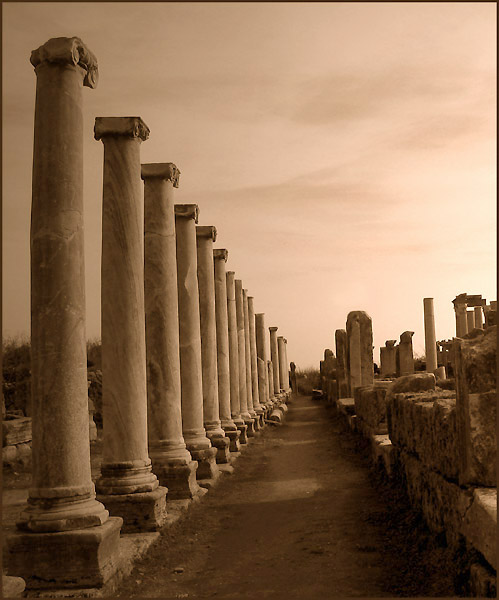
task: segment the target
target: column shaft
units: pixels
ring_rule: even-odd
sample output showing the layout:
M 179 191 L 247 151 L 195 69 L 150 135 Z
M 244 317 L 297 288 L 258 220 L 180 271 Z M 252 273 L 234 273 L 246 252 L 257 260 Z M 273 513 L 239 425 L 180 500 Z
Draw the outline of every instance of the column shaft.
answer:
M 263 414 L 263 407 L 261 404 L 259 394 L 258 371 L 256 336 L 256 323 L 254 309 L 254 297 L 248 297 L 248 316 L 249 322 L 250 344 L 251 370 L 253 405 L 254 409 L 257 414 Z
M 285 355 L 285 346 L 284 339 L 281 335 L 277 337 L 278 349 L 279 373 L 279 377 L 281 389 L 286 390 L 287 388 L 286 384 L 287 376 L 287 365 Z
M 249 320 L 248 299 L 247 290 L 243 288 L 243 305 L 244 327 L 245 351 L 246 373 L 246 379 L 247 401 L 248 411 L 253 419 L 258 417 L 254 409 L 253 402 L 253 398 L 251 354 L 250 331 Z
M 259 394 L 260 404 L 268 409 L 270 404 L 269 387 L 267 361 L 267 356 L 265 340 L 265 332 L 264 313 L 259 313 L 255 315 L 255 328 L 257 352 L 258 364 L 262 363 L 258 373 L 259 377 L 258 381 L 259 387 Z
M 245 338 L 244 317 L 243 296 L 242 281 L 235 279 L 236 308 L 238 343 L 239 375 L 239 397 L 240 401 L 241 415 L 246 422 L 252 418 L 248 410 L 248 394 L 246 372 L 246 347 Z
M 274 395 L 278 395 L 280 392 L 279 365 L 278 354 L 277 327 L 269 327 L 270 335 L 270 348 L 271 358 L 273 373 L 273 385 Z
M 425 345 L 426 359 L 426 371 L 432 373 L 437 369 L 437 358 L 436 339 L 435 328 L 434 309 L 433 298 L 423 298 L 424 310 Z

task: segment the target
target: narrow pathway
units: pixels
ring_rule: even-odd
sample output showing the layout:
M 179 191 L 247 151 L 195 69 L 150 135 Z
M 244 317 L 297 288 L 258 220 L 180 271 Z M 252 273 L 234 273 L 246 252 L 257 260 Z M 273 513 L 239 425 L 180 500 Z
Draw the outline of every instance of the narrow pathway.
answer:
M 327 407 L 300 396 L 290 407 L 285 424 L 278 428 L 268 427 L 239 458 L 234 475 L 228 475 L 199 503 L 190 508 L 187 518 L 162 532 L 161 538 L 120 587 L 117 597 L 204 598 L 247 599 L 262 598 L 305 599 L 361 596 L 453 595 L 445 575 L 426 572 L 426 564 L 416 564 L 413 552 L 406 556 L 393 540 L 395 531 L 404 536 L 404 528 L 411 527 L 411 523 L 394 524 L 384 498 L 374 487 L 365 458 L 355 449 L 356 437 L 343 431 L 340 421 L 330 415 Z M 421 579 L 420 590 L 417 582 L 418 572 Z

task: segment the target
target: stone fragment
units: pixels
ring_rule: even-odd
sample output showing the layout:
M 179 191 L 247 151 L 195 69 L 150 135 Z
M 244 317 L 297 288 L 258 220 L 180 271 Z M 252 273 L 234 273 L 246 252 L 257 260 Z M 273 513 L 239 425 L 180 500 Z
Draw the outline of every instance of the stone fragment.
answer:
M 390 384 L 387 389 L 387 394 L 392 395 L 396 393 L 419 392 L 435 389 L 436 381 L 434 374 L 430 373 L 418 373 L 416 374 L 407 375 L 399 377 Z
M 354 390 L 355 414 L 368 424 L 374 434 L 384 434 L 388 433 L 386 415 L 386 396 L 388 381 L 386 386 L 367 386 L 359 387 Z
M 20 443 L 24 443 L 32 440 L 32 419 L 28 417 L 19 418 L 2 422 L 2 440 L 3 446 L 15 445 Z
M 2 597 L 7 598 L 22 597 L 26 586 L 25 582 L 22 578 L 2 575 Z

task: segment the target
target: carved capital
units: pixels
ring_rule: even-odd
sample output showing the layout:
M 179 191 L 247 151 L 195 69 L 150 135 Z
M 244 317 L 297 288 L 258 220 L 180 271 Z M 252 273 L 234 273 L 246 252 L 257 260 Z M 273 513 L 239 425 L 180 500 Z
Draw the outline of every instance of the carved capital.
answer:
M 228 250 L 226 249 L 214 249 L 213 252 L 213 256 L 215 260 L 219 259 L 220 260 L 224 259 L 224 262 L 227 262 L 228 258 Z
M 150 131 L 148 127 L 140 117 L 95 117 L 94 136 L 97 141 L 107 136 L 120 136 L 138 139 L 144 141 L 148 139 Z
M 158 178 L 171 181 L 175 188 L 179 188 L 179 181 L 180 171 L 176 165 L 172 163 L 150 163 L 141 165 L 141 177 L 144 181 L 149 178 Z
M 196 224 L 198 221 L 199 213 L 199 209 L 197 204 L 175 204 L 174 209 L 175 217 L 178 218 L 194 219 Z
M 278 329 L 278 327 L 269 327 L 269 331 L 272 332 L 277 331 Z
M 216 241 L 217 233 L 216 227 L 212 226 L 196 226 L 196 237 L 199 238 L 211 239 L 213 242 Z
M 30 62 L 35 68 L 39 65 L 44 62 L 74 65 L 78 65 L 87 72 L 84 78 L 83 85 L 93 89 L 97 87 L 98 79 L 98 66 L 96 57 L 78 37 L 60 37 L 58 38 L 52 38 L 31 53 Z

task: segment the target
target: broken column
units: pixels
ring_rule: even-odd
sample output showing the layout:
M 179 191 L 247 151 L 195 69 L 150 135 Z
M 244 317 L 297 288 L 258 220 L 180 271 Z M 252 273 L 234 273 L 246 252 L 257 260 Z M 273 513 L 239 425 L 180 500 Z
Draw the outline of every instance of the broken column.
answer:
M 30 59 L 37 76 L 34 130 L 31 226 L 31 368 L 32 406 L 32 480 L 27 503 L 21 513 L 18 528 L 23 530 L 8 536 L 7 568 L 9 573 L 24 578 L 27 588 L 102 587 L 116 572 L 121 518 L 111 517 L 103 505 L 96 500 L 94 485 L 91 478 L 88 415 L 83 218 L 83 139 L 82 86 L 96 88 L 98 76 L 96 59 L 79 38 L 52 38 L 32 53 Z
M 425 343 L 426 363 L 426 372 L 433 373 L 437 368 L 437 352 L 436 341 L 435 326 L 434 311 L 433 298 L 423 298 L 424 312 Z
M 336 367 L 337 381 L 337 398 L 344 398 L 349 397 L 349 390 L 347 364 L 347 341 L 346 330 L 340 329 L 335 331 L 335 342 L 337 363 Z
M 371 319 L 367 313 L 363 311 L 353 311 L 348 314 L 346 326 L 347 338 L 347 355 L 349 378 L 349 391 L 351 396 L 353 396 L 355 388 L 361 386 L 372 385 L 374 376 L 372 337 L 372 326 Z
M 193 459 L 198 461 L 197 479 L 215 479 L 220 473 L 216 464 L 217 449 L 213 447 L 204 429 L 203 412 L 202 357 L 198 281 L 197 276 L 197 262 L 196 225 L 198 217 L 198 207 L 194 204 L 178 204 L 174 206 L 175 212 L 179 322 L 179 334 L 181 377 L 181 395 L 183 430 L 184 439 Z
M 239 393 L 239 349 L 236 301 L 235 286 L 235 273 L 229 270 L 226 274 L 227 299 L 229 348 L 230 388 L 231 415 L 240 433 L 240 444 L 247 444 L 247 426 L 241 414 L 241 409 Z
M 100 477 L 96 485 L 99 496 L 111 513 L 123 517 L 125 532 L 155 530 L 162 526 L 166 518 L 166 488 L 160 487 L 148 454 L 144 278 L 144 222 L 141 183 L 140 144 L 149 137 L 149 130 L 140 117 L 96 117 L 93 136 L 104 143 L 101 294 L 103 453 Z
M 239 451 L 239 441 L 240 433 L 233 419 L 231 412 L 231 392 L 229 346 L 228 313 L 227 304 L 226 263 L 229 252 L 225 249 L 213 249 L 215 294 L 217 349 L 217 367 L 219 406 L 221 425 L 226 435 L 230 440 L 229 451 L 234 452 Z
M 255 316 L 255 327 L 258 364 L 259 369 L 258 373 L 259 377 L 259 394 L 260 402 L 264 407 L 266 416 L 269 416 L 272 403 L 270 399 L 272 395 L 269 381 L 268 372 L 267 351 L 265 342 L 266 338 L 266 333 L 264 321 L 265 317 L 264 313 L 257 313 Z
M 168 499 L 192 498 L 200 492 L 196 479 L 197 464 L 187 449 L 182 431 L 181 394 L 177 274 L 174 204 L 174 188 L 178 187 L 179 171 L 173 163 L 142 164 L 141 173 L 144 184 L 145 299 L 146 329 L 148 430 L 149 448 L 153 469 L 161 484 L 168 488 Z
M 261 403 L 259 395 L 258 370 L 256 337 L 256 322 L 254 308 L 254 298 L 249 296 L 247 299 L 248 303 L 248 313 L 249 327 L 250 347 L 251 369 L 252 390 L 253 406 L 254 410 L 258 416 L 260 426 L 264 428 L 264 409 Z
M 396 349 L 397 351 L 397 376 L 401 376 L 415 373 L 414 372 L 414 365 L 413 352 L 412 337 L 415 332 L 407 331 L 401 334 L 399 344 Z
M 241 415 L 247 427 L 247 434 L 250 438 L 255 435 L 255 431 L 254 420 L 248 410 L 248 383 L 246 369 L 246 348 L 244 318 L 244 306 L 242 281 L 235 279 L 235 286 L 236 312 L 237 322 L 238 344 L 239 376 L 239 396 Z
M 397 369 L 396 366 L 396 340 L 386 340 L 385 347 L 380 347 L 380 363 L 381 375 L 385 377 L 395 377 Z
M 216 228 L 212 226 L 196 226 L 197 250 L 197 268 L 199 292 L 199 302 L 201 337 L 202 361 L 203 409 L 203 418 L 207 436 L 217 451 L 216 459 L 218 463 L 225 463 L 230 462 L 229 440 L 221 426 L 218 393 L 217 352 L 217 343 L 214 275 L 213 243 L 216 239 Z

